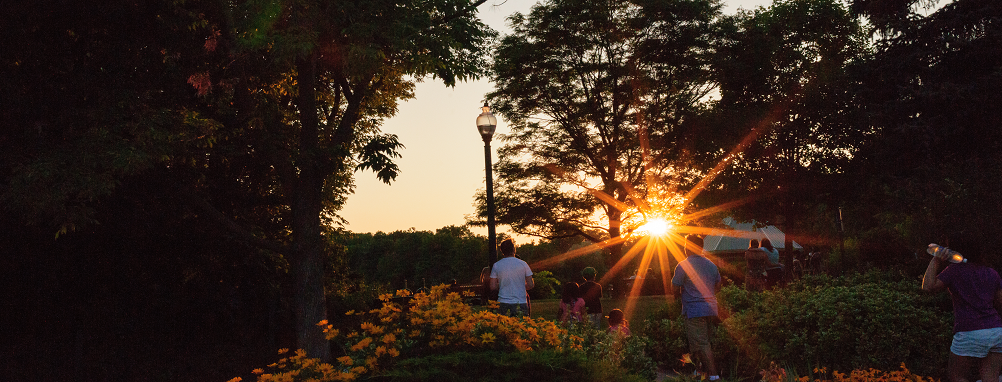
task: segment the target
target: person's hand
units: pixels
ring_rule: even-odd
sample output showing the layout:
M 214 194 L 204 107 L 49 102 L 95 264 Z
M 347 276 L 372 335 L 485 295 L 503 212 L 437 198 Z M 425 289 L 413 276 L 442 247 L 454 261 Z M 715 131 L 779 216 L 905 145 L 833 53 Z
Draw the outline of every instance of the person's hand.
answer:
M 947 261 L 952 257 L 955 252 L 948 248 L 949 247 L 939 246 L 934 255 L 933 254 L 933 258 L 939 261 Z

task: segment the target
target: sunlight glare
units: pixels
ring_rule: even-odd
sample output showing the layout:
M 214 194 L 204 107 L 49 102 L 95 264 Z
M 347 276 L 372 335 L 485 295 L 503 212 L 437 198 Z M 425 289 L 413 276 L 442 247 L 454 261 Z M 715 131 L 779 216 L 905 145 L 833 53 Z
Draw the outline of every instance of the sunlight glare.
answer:
M 665 236 L 673 226 L 665 220 L 660 218 L 656 218 L 645 222 L 647 223 L 640 227 L 640 231 L 652 236 Z

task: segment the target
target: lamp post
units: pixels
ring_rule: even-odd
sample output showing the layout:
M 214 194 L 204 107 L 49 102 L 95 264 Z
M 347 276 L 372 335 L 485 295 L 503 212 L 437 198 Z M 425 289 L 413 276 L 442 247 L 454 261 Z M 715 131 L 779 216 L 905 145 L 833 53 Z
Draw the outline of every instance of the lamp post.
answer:
M 490 142 L 495 131 L 497 123 L 496 118 L 490 111 L 490 108 L 485 101 L 482 112 L 477 118 L 477 128 L 484 142 L 486 181 L 487 211 L 488 217 L 489 255 L 490 265 L 497 261 L 497 247 L 495 229 L 495 214 L 491 158 Z

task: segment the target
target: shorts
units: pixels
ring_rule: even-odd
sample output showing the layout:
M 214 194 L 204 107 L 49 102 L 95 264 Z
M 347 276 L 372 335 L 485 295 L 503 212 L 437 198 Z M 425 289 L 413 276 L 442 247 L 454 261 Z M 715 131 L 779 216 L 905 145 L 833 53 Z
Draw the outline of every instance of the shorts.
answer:
M 960 332 L 955 333 L 950 350 L 954 354 L 960 356 L 982 358 L 986 357 L 990 353 L 1002 353 L 1002 327 Z
M 512 317 L 528 316 L 530 315 L 529 304 L 527 303 L 517 303 L 513 304 L 505 303 L 499 303 L 499 314 Z
M 711 350 L 710 342 L 713 335 L 717 317 L 711 316 L 703 316 L 705 317 L 685 318 L 685 329 L 691 352 L 699 354 L 705 354 Z
M 587 316 L 588 321 L 592 326 L 597 328 L 601 328 L 602 321 L 603 317 L 602 313 L 588 313 Z

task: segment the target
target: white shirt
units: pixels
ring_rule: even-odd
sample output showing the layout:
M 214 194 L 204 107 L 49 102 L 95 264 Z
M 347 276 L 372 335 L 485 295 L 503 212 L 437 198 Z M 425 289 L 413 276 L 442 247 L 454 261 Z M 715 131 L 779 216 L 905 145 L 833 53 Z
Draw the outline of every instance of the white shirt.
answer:
M 526 277 L 530 277 L 533 273 L 526 262 L 513 256 L 509 256 L 501 259 L 494 264 L 491 271 L 490 277 L 494 279 L 498 279 L 499 290 L 498 299 L 498 303 L 515 304 L 522 304 L 527 303 L 526 282 Z

